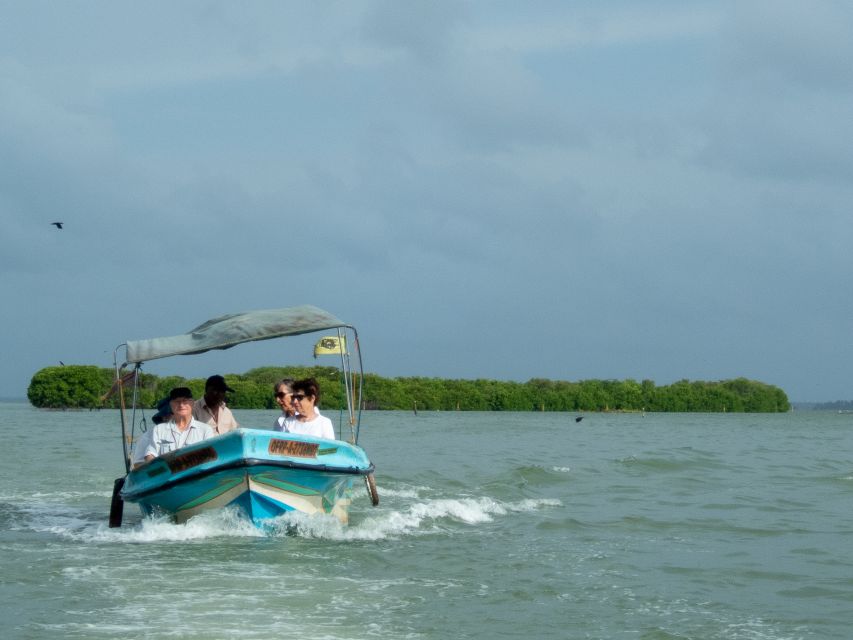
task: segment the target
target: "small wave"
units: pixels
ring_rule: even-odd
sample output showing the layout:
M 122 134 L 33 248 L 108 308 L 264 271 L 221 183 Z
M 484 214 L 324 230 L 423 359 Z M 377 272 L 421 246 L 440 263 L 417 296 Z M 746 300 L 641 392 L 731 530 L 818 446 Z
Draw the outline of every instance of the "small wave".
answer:
M 646 468 L 659 471 L 678 471 L 690 467 L 692 463 L 682 460 L 654 458 L 638 458 L 634 456 L 629 456 L 616 461 L 627 466 L 642 468 Z
M 38 532 L 53 532 L 55 527 L 62 529 L 79 529 L 93 520 L 106 519 L 106 509 L 102 512 L 98 510 L 113 493 L 100 491 L 67 491 L 45 492 L 37 491 L 19 493 L 0 497 L 0 526 L 12 530 L 28 529 Z
M 16 530 L 23 528 L 28 519 L 28 514 L 26 510 L 15 504 L 6 502 L 0 502 L 0 530 Z
M 40 533 L 62 534 L 66 532 L 83 530 L 91 526 L 93 522 L 101 521 L 106 522 L 107 518 L 106 513 L 96 512 L 67 504 L 37 502 L 30 504 L 18 505 L 16 511 L 19 517 L 10 529 L 29 530 Z
M 793 640 L 802 636 L 780 636 L 777 629 L 770 624 L 759 621 L 749 621 L 742 623 L 735 623 L 726 624 L 724 637 L 734 640 Z M 640 636 L 640 640 L 687 640 L 694 636 L 668 631 L 661 628 L 654 628 L 646 631 Z
M 44 492 L 38 491 L 13 494 L 4 494 L 0 495 L 0 502 L 12 502 L 16 503 L 37 501 L 51 503 L 55 502 L 60 503 L 89 499 L 90 498 L 109 498 L 113 495 L 111 490 L 109 491 L 66 491 Z
M 704 457 L 698 453 L 688 458 L 675 456 L 671 457 L 638 457 L 633 455 L 622 458 L 616 459 L 615 462 L 628 468 L 644 471 L 648 471 L 664 473 L 702 470 L 706 471 L 724 468 L 728 465 L 710 457 Z
M 390 488 L 384 485 L 378 485 L 378 491 L 382 497 L 391 496 L 389 497 L 406 498 L 418 498 L 425 492 L 429 491 L 429 487 L 422 487 L 400 488 L 396 489 Z
M 508 507 L 510 511 L 519 512 L 533 511 L 538 510 L 543 507 L 557 507 L 562 506 L 562 502 L 558 499 L 546 499 L 528 499 L 522 500 L 516 503 L 510 503 Z
M 111 528 L 104 524 L 77 531 L 57 531 L 60 535 L 85 542 L 118 542 L 133 543 L 201 541 L 217 537 L 262 537 L 266 535 L 264 531 L 256 527 L 236 509 L 223 509 L 200 514 L 181 524 L 176 524 L 167 516 L 143 518 L 138 524 L 129 527 Z
M 162 541 L 171 542 L 201 541 L 217 537 L 281 537 L 285 536 L 352 541 L 371 541 L 411 535 L 423 535 L 443 531 L 449 526 L 483 524 L 499 518 L 563 505 L 558 499 L 523 499 L 516 501 L 502 501 L 489 497 L 423 498 L 421 494 L 430 490 L 426 487 L 404 487 L 394 489 L 386 488 L 382 495 L 393 497 L 390 508 L 384 504 L 375 510 L 359 512 L 351 509 L 349 526 L 342 525 L 336 517 L 329 515 L 309 515 L 293 512 L 267 522 L 261 527 L 257 527 L 235 508 L 203 513 L 178 526 L 167 517 L 148 517 L 134 521 L 133 515 L 125 513 L 125 526 L 118 528 L 108 528 L 106 514 L 85 512 L 70 506 L 41 505 L 37 508 L 19 508 L 9 516 L 28 529 L 83 543 L 120 543 L 143 544 Z
M 410 535 L 421 535 L 440 531 L 438 523 L 443 520 L 468 524 L 476 524 L 493 521 L 494 517 L 517 512 L 533 511 L 544 506 L 560 506 L 559 500 L 536 500 L 530 499 L 506 504 L 487 498 L 467 498 L 463 499 L 434 499 L 412 505 L 402 510 L 391 510 L 354 521 L 348 526 L 342 525 L 337 519 L 330 516 L 310 516 L 299 513 L 289 513 L 266 524 L 264 528 L 272 535 L 294 535 L 302 537 L 341 540 L 355 540 L 372 541 Z
M 124 526 L 117 528 L 109 528 L 106 514 L 85 512 L 67 507 L 47 509 L 29 509 L 23 512 L 26 517 L 26 528 L 39 533 L 51 534 L 64 539 L 84 543 L 144 543 L 160 541 L 183 541 L 202 540 L 220 536 L 241 537 L 264 537 L 264 533 L 254 526 L 235 509 L 224 509 L 199 515 L 180 525 L 175 524 L 169 517 L 146 517 L 133 523 L 133 517 L 126 513 Z
M 471 525 L 494 521 L 495 517 L 505 516 L 509 514 L 534 511 L 544 507 L 561 506 L 561 501 L 554 499 L 527 499 L 510 503 L 502 503 L 486 497 L 479 498 L 441 499 L 428 500 L 410 506 L 404 510 L 393 510 L 368 517 L 345 526 L 331 516 L 310 516 L 299 513 L 291 513 L 280 517 L 268 525 L 273 535 L 296 535 L 301 537 L 372 541 L 409 535 L 422 535 L 439 531 L 438 522 L 447 521 Z
M 450 499 L 439 499 L 412 506 L 410 510 L 413 514 L 426 518 L 437 519 L 448 517 L 470 524 L 491 521 L 495 515 L 505 515 L 510 512 L 526 512 L 535 510 L 543 506 L 558 506 L 562 503 L 556 499 L 526 499 L 516 502 L 504 503 L 485 497 L 480 498 Z
M 497 477 L 485 486 L 498 487 L 502 486 L 514 493 L 519 486 L 534 487 L 539 488 L 564 485 L 567 480 L 566 474 L 572 470 L 567 466 L 558 466 L 524 465 L 509 470 Z

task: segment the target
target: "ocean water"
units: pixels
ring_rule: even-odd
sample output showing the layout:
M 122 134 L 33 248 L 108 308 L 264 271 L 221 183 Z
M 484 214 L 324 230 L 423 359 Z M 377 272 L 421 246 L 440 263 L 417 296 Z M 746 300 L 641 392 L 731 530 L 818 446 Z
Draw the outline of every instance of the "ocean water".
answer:
M 228 511 L 196 518 L 184 525 L 142 519 L 133 505 L 126 505 L 123 529 L 106 527 L 113 480 L 123 473 L 118 412 L 44 412 L 19 403 L 0 403 L 0 627 L 3 638 L 253 638 L 294 637 L 328 639 L 395 638 L 569 638 L 667 640 L 738 640 L 849 639 L 853 625 L 853 416 L 818 412 L 778 415 L 588 414 L 578 423 L 574 414 L 367 412 L 360 440 L 375 464 L 381 505 L 371 508 L 366 491 L 356 495 L 348 528 L 326 518 L 285 518 L 263 533 Z M 269 426 L 276 413 L 243 411 L 237 417 L 245 426 Z

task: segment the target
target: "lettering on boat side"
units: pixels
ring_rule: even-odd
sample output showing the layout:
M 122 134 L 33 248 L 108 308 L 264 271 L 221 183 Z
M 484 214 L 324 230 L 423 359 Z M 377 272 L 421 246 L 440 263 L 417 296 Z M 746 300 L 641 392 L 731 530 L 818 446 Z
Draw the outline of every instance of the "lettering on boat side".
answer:
M 312 458 L 316 457 L 319 444 L 313 443 L 276 439 L 271 439 L 269 445 L 269 454 L 284 455 L 294 457 Z
M 166 461 L 172 473 L 177 473 L 202 464 L 208 462 L 216 460 L 218 456 L 215 449 L 211 447 L 176 455 L 174 458 L 167 459 Z

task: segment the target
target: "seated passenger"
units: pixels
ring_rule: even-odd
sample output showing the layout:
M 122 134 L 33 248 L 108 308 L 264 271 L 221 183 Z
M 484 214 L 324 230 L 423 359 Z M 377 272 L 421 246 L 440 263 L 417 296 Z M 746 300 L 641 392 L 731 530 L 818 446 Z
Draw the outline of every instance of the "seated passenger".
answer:
M 275 383 L 274 390 L 275 401 L 280 407 L 282 411 L 282 415 L 278 416 L 273 426 L 273 430 L 278 431 L 283 431 L 284 427 L 284 423 L 287 418 L 295 415 L 295 410 L 292 404 L 292 385 L 294 380 L 290 378 L 284 378 Z
M 225 404 L 225 393 L 234 391 L 226 382 L 222 375 L 214 375 L 207 378 L 204 395 L 194 403 L 192 414 L 197 421 L 208 423 L 213 429 L 216 436 L 239 428 L 239 424 L 234 417 L 230 409 Z
M 211 426 L 192 418 L 193 400 L 191 389 L 184 387 L 179 387 L 171 390 L 169 397 L 171 410 L 173 415 L 169 421 L 155 425 L 150 431 L 151 436 L 142 453 L 145 462 L 190 444 L 196 443 L 215 436 Z
M 314 406 L 319 398 L 319 388 L 317 382 L 312 377 L 294 382 L 292 386 L 293 393 L 292 398 L 293 405 L 297 412 L 295 416 L 287 417 L 282 426 L 276 426 L 275 430 L 292 433 L 310 435 L 330 439 L 335 439 L 334 427 L 329 419 L 320 415 Z

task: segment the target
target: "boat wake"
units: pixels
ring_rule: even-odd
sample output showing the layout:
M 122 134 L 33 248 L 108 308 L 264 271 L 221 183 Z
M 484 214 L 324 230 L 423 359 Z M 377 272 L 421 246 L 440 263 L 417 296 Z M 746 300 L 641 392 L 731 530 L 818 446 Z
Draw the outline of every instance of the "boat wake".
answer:
M 124 543 L 179 542 L 223 537 L 242 538 L 280 538 L 293 537 L 342 541 L 373 541 L 411 536 L 442 534 L 562 505 L 558 499 L 534 498 L 506 501 L 487 496 L 461 496 L 453 497 L 431 496 L 429 487 L 408 486 L 382 488 L 382 504 L 375 508 L 368 507 L 366 499 L 356 498 L 351 508 L 349 526 L 344 526 L 335 516 L 321 516 L 292 512 L 267 521 L 258 528 L 234 508 L 203 513 L 177 526 L 166 517 L 142 518 L 131 505 L 126 505 L 123 527 L 111 529 L 107 525 L 106 510 L 81 509 L 79 505 L 64 503 L 53 496 L 45 502 L 35 502 L 25 509 L 19 506 L 6 516 L 20 528 L 85 543 Z
M 514 502 L 501 502 L 488 497 L 423 499 L 398 508 L 378 509 L 362 518 L 355 517 L 349 526 L 342 526 L 335 518 L 310 516 L 294 513 L 282 517 L 273 522 L 272 535 L 297 535 L 301 537 L 339 540 L 372 541 L 445 532 L 453 529 L 490 522 L 500 518 L 533 511 L 543 508 L 561 506 L 561 501 L 553 499 L 526 499 Z M 388 490 L 382 495 L 389 495 Z

